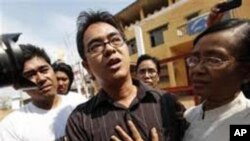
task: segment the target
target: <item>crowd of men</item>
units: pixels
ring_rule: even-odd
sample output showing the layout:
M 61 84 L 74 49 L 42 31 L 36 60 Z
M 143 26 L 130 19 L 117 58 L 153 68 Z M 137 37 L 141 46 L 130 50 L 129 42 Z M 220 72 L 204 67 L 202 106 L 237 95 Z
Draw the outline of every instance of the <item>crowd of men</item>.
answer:
M 82 61 L 82 65 L 95 80 L 100 88 L 97 94 L 88 101 L 82 97 L 70 98 L 70 88 L 74 78 L 72 68 L 64 62 L 56 62 L 52 64 L 47 54 L 42 48 L 30 44 L 20 45 L 25 59 L 23 66 L 22 75 L 28 80 L 36 84 L 38 89 L 26 90 L 32 101 L 20 109 L 9 114 L 0 124 L 0 140 L 17 141 L 42 141 L 46 140 L 89 141 L 111 140 L 116 141 L 140 141 L 144 140 L 161 141 L 229 141 L 229 126 L 233 124 L 250 125 L 250 102 L 242 91 L 242 84 L 250 81 L 250 47 L 250 20 L 238 19 L 230 19 L 223 21 L 214 21 L 210 19 L 206 30 L 196 37 L 193 44 L 194 46 L 186 61 L 189 71 L 189 76 L 192 83 L 194 93 L 200 96 L 203 100 L 200 104 L 186 110 L 182 104 L 169 92 L 160 90 L 157 85 L 160 80 L 160 64 L 157 58 L 149 55 L 143 55 L 139 57 L 136 66 L 136 72 L 137 78 L 132 78 L 130 70 L 130 60 L 128 46 L 122 27 L 114 16 L 106 11 L 82 11 L 77 18 L 77 48 Z M 214 20 L 220 19 L 220 13 L 215 9 L 210 15 L 218 17 Z

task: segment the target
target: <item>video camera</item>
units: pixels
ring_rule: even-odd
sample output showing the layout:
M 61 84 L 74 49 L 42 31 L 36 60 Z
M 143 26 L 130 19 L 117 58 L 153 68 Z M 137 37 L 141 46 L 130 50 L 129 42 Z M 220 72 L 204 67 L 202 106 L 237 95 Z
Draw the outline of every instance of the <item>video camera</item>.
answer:
M 0 87 L 11 86 L 11 85 L 16 89 L 32 89 L 36 87 L 36 85 L 30 81 L 24 78 L 22 74 L 23 67 L 24 61 L 23 54 L 21 48 L 17 45 L 15 43 L 18 39 L 20 35 L 20 33 L 16 33 L 18 34 L 6 34 L 0 35 Z

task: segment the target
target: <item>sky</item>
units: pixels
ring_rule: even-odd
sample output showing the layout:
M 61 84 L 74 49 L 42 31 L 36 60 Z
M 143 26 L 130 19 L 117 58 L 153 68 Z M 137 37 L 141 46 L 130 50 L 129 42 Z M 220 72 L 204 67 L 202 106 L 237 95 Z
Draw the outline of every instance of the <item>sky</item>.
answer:
M 80 11 L 87 10 L 106 10 L 114 14 L 115 14 L 134 2 L 136 0 L 0 0 L 0 34 L 7 33 L 22 33 L 17 43 L 20 44 L 30 43 L 38 46 L 44 48 L 54 62 L 59 56 L 64 56 L 65 62 L 70 64 L 74 64 L 80 59 L 77 53 L 75 41 L 76 27 L 76 19 Z M 4 95 L 7 93 L 11 93 L 15 92 L 12 88 L 6 87 L 8 88 L 0 88 L 0 96 Z

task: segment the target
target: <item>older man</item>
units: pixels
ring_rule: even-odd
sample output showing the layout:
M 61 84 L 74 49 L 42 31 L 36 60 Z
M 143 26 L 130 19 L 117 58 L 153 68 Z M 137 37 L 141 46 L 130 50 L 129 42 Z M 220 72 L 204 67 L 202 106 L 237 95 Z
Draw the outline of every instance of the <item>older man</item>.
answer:
M 155 57 L 151 56 L 147 54 L 144 54 L 139 57 L 136 64 L 136 72 L 137 78 L 150 86 L 153 86 L 151 87 L 156 88 L 158 83 L 160 80 L 160 64 L 159 60 Z
M 204 99 L 203 103 L 187 110 L 185 114 L 186 119 L 191 123 L 185 135 L 184 141 L 228 141 L 230 136 L 230 125 L 236 124 L 243 125 L 250 125 L 250 102 L 241 91 L 241 86 L 242 82 L 250 80 L 250 74 L 249 70 L 250 68 L 249 59 L 250 50 L 249 46 L 250 40 L 250 20 L 230 19 L 216 24 L 210 27 L 197 37 L 194 41 L 194 46 L 191 56 L 187 58 L 187 64 L 189 68 L 190 77 L 193 87 L 194 93 L 200 96 Z

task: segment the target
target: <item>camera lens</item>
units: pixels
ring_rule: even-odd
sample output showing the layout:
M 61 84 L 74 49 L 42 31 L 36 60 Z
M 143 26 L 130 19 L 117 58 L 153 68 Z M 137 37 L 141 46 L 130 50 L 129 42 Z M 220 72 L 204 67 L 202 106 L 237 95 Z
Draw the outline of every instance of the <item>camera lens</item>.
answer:
M 15 44 L 20 34 L 6 34 L 1 36 L 0 37 L 0 87 L 8 86 L 13 85 L 14 88 L 17 89 L 31 89 L 35 88 L 35 84 L 26 79 L 22 76 L 22 72 L 23 68 L 24 60 L 22 52 L 19 46 Z
M 0 49 L 0 87 L 5 86 L 11 85 L 13 80 L 14 79 L 12 73 L 13 75 L 14 71 L 11 65 L 10 58 L 9 58 L 7 53 L 5 49 L 6 49 L 5 43 L 1 42 Z

